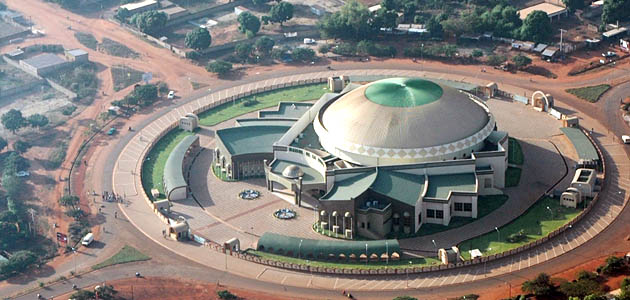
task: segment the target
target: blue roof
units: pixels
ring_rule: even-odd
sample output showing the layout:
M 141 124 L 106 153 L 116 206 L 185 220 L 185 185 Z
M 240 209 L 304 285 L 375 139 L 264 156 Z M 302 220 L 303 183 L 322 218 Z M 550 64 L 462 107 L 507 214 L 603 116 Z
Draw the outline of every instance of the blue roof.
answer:
M 428 198 L 441 199 L 446 200 L 451 192 L 476 192 L 476 177 L 474 173 L 463 173 L 461 174 L 437 175 L 433 176 L 429 176 L 428 183 L 429 185 L 425 197 Z
M 264 111 L 259 111 L 259 118 L 278 118 L 293 119 L 297 120 L 313 106 L 313 103 L 293 102 L 280 102 L 276 110 Z
M 333 188 L 325 195 L 319 199 L 321 200 L 349 200 L 357 197 L 363 193 L 372 185 L 376 178 L 377 173 L 376 170 L 355 174 L 341 180 L 335 180 Z
M 567 137 L 570 140 L 577 152 L 579 159 L 584 160 L 598 161 L 599 159 L 598 153 L 593 145 L 586 135 L 585 135 L 581 129 L 575 128 L 564 127 L 560 129 Z
M 372 184 L 371 189 L 375 192 L 412 206 L 415 206 L 416 203 L 424 189 L 425 179 L 425 175 L 418 175 L 380 169 L 378 171 L 378 175 L 374 183 Z
M 230 154 L 234 155 L 258 153 L 272 153 L 272 145 L 283 136 L 290 127 L 286 126 L 244 126 L 242 127 L 236 127 L 217 130 L 216 134 Z

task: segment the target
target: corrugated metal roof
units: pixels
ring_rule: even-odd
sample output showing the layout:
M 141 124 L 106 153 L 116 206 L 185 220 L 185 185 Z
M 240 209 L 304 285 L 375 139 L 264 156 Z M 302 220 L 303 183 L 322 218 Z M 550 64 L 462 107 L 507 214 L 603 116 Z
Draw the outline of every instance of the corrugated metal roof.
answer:
M 275 142 L 279 140 L 290 127 L 286 126 L 247 126 L 243 127 L 236 127 L 217 130 L 216 135 L 226 147 L 230 154 L 235 155 L 257 153 L 272 153 L 272 147 Z
M 397 200 L 414 207 L 424 189 L 425 179 L 425 175 L 418 175 L 380 169 L 379 168 L 377 177 L 371 188 L 373 191 L 380 194 Z
M 56 55 L 49 53 L 45 53 L 30 58 L 22 61 L 25 63 L 38 69 L 44 68 L 65 63 L 67 61 Z
M 292 256 L 306 258 L 312 257 L 317 258 L 320 254 L 326 257 L 330 254 L 337 256 L 343 253 L 347 257 L 353 254 L 358 257 L 366 252 L 367 248 L 367 256 L 374 254 L 380 256 L 386 253 L 390 255 L 395 252 L 401 255 L 400 247 L 397 240 L 356 241 L 343 241 L 321 240 L 308 239 L 288 236 L 267 232 L 260 237 L 257 244 L 259 250 L 272 253 L 287 255 L 291 251 Z
M 429 184 L 425 198 L 443 199 L 446 200 L 450 192 L 476 192 L 476 177 L 474 173 L 463 173 L 461 174 L 455 174 L 443 175 L 429 176 L 428 183 Z
M 342 180 L 336 180 L 333 187 L 327 194 L 320 198 L 320 200 L 328 201 L 333 200 L 349 200 L 357 197 L 366 191 L 374 182 L 377 176 L 376 170 L 360 173 Z
M 167 188 L 170 190 L 164 192 L 168 195 L 171 190 L 180 187 L 185 187 L 187 184 L 184 178 L 182 168 L 183 160 L 189 147 L 199 139 L 199 136 L 195 135 L 187 136 L 179 142 L 171 152 L 168 157 L 164 169 L 163 180 L 165 185 L 165 189 Z
M 598 153 L 593 145 L 583 132 L 583 131 L 577 128 L 564 127 L 559 129 L 567 136 L 575 148 L 578 155 L 579 159 L 584 160 L 598 161 L 599 159 Z

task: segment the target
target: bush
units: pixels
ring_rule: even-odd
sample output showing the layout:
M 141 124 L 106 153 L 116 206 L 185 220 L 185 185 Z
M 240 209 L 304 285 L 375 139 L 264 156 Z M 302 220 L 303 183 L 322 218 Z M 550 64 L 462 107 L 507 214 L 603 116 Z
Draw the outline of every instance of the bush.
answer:
M 491 66 L 496 66 L 500 65 L 506 61 L 507 61 L 507 58 L 505 56 L 499 55 L 494 55 L 494 54 L 487 57 L 487 64 Z
M 237 299 L 237 296 L 233 294 L 227 290 L 220 290 L 222 291 L 218 291 L 217 294 L 220 299 L 228 300 Z
M 219 75 L 224 75 L 231 71 L 233 67 L 234 66 L 230 63 L 222 60 L 215 60 L 217 61 L 210 62 L 206 67 L 207 71 L 215 73 Z
M 323 44 L 319 46 L 318 51 L 322 54 L 328 53 L 330 50 L 330 46 L 327 44 Z
M 474 50 L 473 50 L 471 55 L 476 58 L 481 57 L 483 56 L 483 52 L 481 50 L 477 49 L 476 49 Z
M 195 51 L 188 51 L 190 52 L 186 52 L 185 57 L 192 60 L 199 60 L 201 58 L 201 54 L 199 52 Z
M 13 145 L 14 150 L 20 154 L 22 154 L 28 151 L 32 146 L 31 144 L 27 142 L 22 140 L 17 140 Z
M 597 272 L 601 274 L 608 275 L 614 275 L 619 273 L 625 269 L 626 267 L 624 260 L 622 258 L 614 256 L 609 256 L 606 260 L 604 264 L 597 268 Z
M 54 169 L 59 168 L 65 159 L 67 146 L 65 142 L 61 142 L 63 143 L 58 144 L 55 148 L 50 154 L 46 162 L 45 161 L 45 166 L 50 169 Z
M 526 281 L 522 285 L 522 291 L 533 294 L 536 296 L 549 296 L 554 293 L 555 287 L 551 281 L 550 276 L 545 273 L 540 273 L 535 279 Z
M 518 243 L 524 241 L 528 239 L 528 237 L 525 233 L 524 230 L 520 230 L 519 232 L 508 235 L 507 239 L 505 240 L 511 243 Z
M 64 106 L 61 111 L 63 115 L 69 116 L 73 114 L 73 112 L 78 108 L 74 105 L 67 105 L 69 106 Z
M 315 56 L 315 51 L 310 48 L 305 48 L 299 47 L 301 48 L 297 48 L 292 51 L 291 56 L 294 61 L 298 61 L 305 62 L 313 60 Z
M 356 56 L 357 49 L 355 45 L 350 43 L 341 43 L 332 48 L 332 52 L 339 55 L 346 56 Z

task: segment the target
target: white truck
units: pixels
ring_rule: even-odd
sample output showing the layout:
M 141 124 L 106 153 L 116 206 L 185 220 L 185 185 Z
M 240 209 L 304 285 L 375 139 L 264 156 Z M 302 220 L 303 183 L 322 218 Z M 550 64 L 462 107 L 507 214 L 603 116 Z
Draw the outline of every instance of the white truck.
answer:
M 94 238 L 92 233 L 90 232 L 91 233 L 87 233 L 83 238 L 81 242 L 82 245 L 87 247 L 88 246 L 94 241 Z

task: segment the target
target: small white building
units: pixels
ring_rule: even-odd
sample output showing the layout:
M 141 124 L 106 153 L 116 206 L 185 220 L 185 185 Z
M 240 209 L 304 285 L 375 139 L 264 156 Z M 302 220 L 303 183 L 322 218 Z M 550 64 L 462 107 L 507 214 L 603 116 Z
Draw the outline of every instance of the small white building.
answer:
M 591 169 L 577 169 L 573 179 L 569 187 L 572 187 L 578 189 L 583 197 L 594 197 L 594 190 L 596 182 L 596 174 L 595 170 Z
M 442 248 L 438 250 L 438 257 L 442 263 L 443 264 L 454 264 L 462 261 L 459 250 L 456 246 L 454 246 L 449 249 L 446 249 Z
M 155 9 L 156 9 L 160 6 L 156 0 L 144 0 L 144 1 L 125 4 L 120 6 L 119 9 L 127 9 L 130 13 L 134 14 L 143 12 Z
M 183 130 L 191 132 L 198 128 L 199 119 L 196 115 L 192 113 L 189 113 L 184 116 L 180 118 L 179 124 L 179 128 Z

